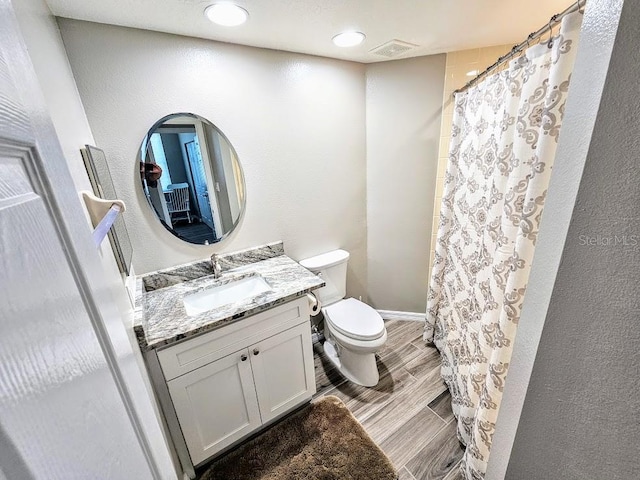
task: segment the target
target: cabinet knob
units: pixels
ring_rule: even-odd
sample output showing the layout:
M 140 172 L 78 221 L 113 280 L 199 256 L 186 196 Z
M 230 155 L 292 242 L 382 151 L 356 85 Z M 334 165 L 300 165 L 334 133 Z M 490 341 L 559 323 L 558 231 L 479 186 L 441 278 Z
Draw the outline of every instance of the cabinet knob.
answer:
M 255 348 L 253 351 L 254 356 L 257 356 L 260 352 L 258 348 Z
M 243 362 L 247 360 L 248 356 L 247 358 L 247 355 L 243 354 L 242 356 L 241 354 L 241 361 L 243 361 Z

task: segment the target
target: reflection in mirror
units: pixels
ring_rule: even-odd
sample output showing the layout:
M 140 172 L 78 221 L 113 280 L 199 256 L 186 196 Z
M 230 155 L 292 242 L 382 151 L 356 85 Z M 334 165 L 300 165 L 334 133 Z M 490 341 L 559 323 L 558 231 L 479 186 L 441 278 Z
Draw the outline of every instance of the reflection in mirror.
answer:
M 208 244 L 220 241 L 236 227 L 243 212 L 245 203 L 245 186 L 243 174 L 234 148 L 224 135 L 211 122 L 197 115 L 186 113 L 178 113 L 162 118 L 149 131 L 143 140 L 139 153 L 140 177 L 143 191 L 156 216 L 164 226 L 176 236 L 188 242 L 198 244 Z

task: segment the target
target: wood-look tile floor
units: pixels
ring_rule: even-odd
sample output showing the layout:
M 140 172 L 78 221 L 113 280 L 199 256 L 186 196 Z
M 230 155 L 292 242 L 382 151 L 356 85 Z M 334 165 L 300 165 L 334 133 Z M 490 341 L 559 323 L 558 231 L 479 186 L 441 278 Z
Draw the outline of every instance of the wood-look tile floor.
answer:
M 458 469 L 463 450 L 455 434 L 456 427 L 450 405 L 450 395 L 440 376 L 440 356 L 436 349 L 425 345 L 422 339 L 423 324 L 418 322 L 395 320 L 387 320 L 385 323 L 389 339 L 377 356 L 380 380 L 376 387 L 368 388 L 359 386 L 345 380 L 325 355 L 321 344 L 314 344 L 315 367 L 317 390 L 316 397 L 334 395 L 342 399 L 371 437 L 387 455 L 399 471 L 399 480 L 460 480 Z

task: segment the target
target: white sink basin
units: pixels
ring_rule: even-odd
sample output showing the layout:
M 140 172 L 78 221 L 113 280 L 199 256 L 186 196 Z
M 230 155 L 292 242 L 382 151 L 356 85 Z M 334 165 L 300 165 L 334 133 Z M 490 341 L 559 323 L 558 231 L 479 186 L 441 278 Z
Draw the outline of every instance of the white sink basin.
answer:
M 272 290 L 270 285 L 265 281 L 263 277 L 257 275 L 245 278 L 225 284 L 212 287 L 183 297 L 183 302 L 188 316 L 194 316 L 219 307 L 251 298 Z

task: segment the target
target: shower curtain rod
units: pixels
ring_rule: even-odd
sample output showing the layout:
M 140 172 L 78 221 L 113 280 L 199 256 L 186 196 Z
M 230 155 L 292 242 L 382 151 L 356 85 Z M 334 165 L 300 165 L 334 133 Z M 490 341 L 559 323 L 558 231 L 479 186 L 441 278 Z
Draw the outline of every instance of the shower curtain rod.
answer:
M 494 63 L 462 87 L 453 92 L 454 95 L 462 92 L 468 89 L 477 83 L 491 72 L 504 63 L 523 51 L 527 47 L 529 46 L 531 41 L 540 37 L 554 28 L 568 14 L 581 10 L 586 5 L 586 0 L 577 0 L 577 2 L 560 13 L 553 15 L 547 24 L 538 30 L 530 34 L 526 40 L 514 46 L 509 53 L 501 57 Z

